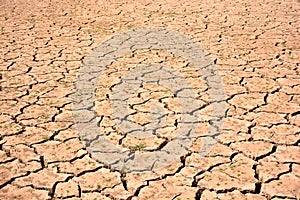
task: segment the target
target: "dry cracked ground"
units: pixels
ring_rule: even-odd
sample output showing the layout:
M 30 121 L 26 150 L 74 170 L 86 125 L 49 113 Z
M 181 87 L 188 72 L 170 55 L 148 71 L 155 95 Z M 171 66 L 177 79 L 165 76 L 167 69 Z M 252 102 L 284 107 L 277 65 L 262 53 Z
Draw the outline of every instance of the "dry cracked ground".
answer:
M 50 0 L 41 1 L 33 0 L 0 0 L 0 47 L 0 199 L 132 199 L 172 199 L 176 200 L 201 199 L 238 199 L 259 200 L 300 199 L 300 36 L 300 2 L 296 0 L 243 0 L 239 1 L 223 0 L 188 1 L 178 0 L 137 1 L 73 0 L 66 1 Z M 207 155 L 200 157 L 199 153 L 208 128 L 211 124 L 210 117 L 214 103 L 207 92 L 209 87 L 204 77 L 183 57 L 166 50 L 145 48 L 128 53 L 106 67 L 98 81 L 93 106 L 99 127 L 112 144 L 126 148 L 138 155 L 156 150 L 172 141 L 176 136 L 182 115 L 182 110 L 176 94 L 156 82 L 143 84 L 128 101 L 128 119 L 137 126 L 146 127 L 153 119 L 153 108 L 162 109 L 166 114 L 164 125 L 158 128 L 151 138 L 143 139 L 124 133 L 118 125 L 111 109 L 113 88 L 120 83 L 125 74 L 139 65 L 157 64 L 167 66 L 181 74 L 195 92 L 196 109 L 201 119 L 197 122 L 199 132 L 185 153 L 162 169 L 138 173 L 113 169 L 88 150 L 88 143 L 82 139 L 74 121 L 73 108 L 74 83 L 85 58 L 97 47 L 110 37 L 137 28 L 160 28 L 177 31 L 191 38 L 205 50 L 213 61 L 224 85 L 226 108 L 223 124 L 216 143 Z

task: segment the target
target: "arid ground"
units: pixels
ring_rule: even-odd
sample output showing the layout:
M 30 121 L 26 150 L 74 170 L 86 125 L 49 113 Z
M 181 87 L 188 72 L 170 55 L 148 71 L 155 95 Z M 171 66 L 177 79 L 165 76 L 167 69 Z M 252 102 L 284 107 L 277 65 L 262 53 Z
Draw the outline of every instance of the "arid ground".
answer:
M 153 1 L 109 0 L 0 0 L 0 188 L 0 200 L 19 199 L 26 200 L 43 199 L 104 199 L 144 200 L 238 199 L 259 200 L 300 199 L 300 2 L 296 0 L 159 0 Z M 122 132 L 111 109 L 113 88 L 125 79 L 125 75 L 139 65 L 165 65 L 181 74 L 194 91 L 198 119 L 198 131 L 187 151 L 163 169 L 143 172 L 112 169 L 99 154 L 91 152 L 87 147 L 97 140 L 96 134 L 89 142 L 82 138 L 74 120 L 74 84 L 78 78 L 78 74 L 87 57 L 108 38 L 130 30 L 143 28 L 157 28 L 176 31 L 190 38 L 206 51 L 220 77 L 226 97 L 223 101 L 226 111 L 221 119 L 222 127 L 217 132 L 216 142 L 206 156 L 200 156 L 201 147 L 206 143 L 208 129 L 212 124 L 210 119 L 216 102 L 211 98 L 206 78 L 196 70 L 194 65 L 183 57 L 167 50 L 146 47 L 128 53 L 106 66 L 96 85 L 92 109 L 97 115 L 99 129 L 114 145 L 129 149 L 137 155 L 154 151 L 175 140 L 185 108 L 179 105 L 178 95 L 156 83 L 145 84 L 136 91 L 136 96 L 130 96 L 128 110 L 130 122 L 142 127 L 151 124 L 152 108 L 162 109 L 167 114 L 164 123 L 151 138 L 143 139 Z

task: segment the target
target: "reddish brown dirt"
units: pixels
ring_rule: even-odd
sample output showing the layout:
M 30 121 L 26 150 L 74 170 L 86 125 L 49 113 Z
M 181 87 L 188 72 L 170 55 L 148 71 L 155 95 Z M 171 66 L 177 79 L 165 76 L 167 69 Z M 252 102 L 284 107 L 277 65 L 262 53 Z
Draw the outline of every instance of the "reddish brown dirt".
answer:
M 300 2 L 295 0 L 243 0 L 239 1 L 225 0 L 188 1 L 178 0 L 109 1 L 51 0 L 38 1 L 34 0 L 0 0 L 0 199 L 134 199 L 175 199 L 179 200 L 198 199 L 251 199 L 255 200 L 280 199 L 300 199 L 300 66 Z M 72 112 L 72 94 L 74 81 L 84 58 L 110 36 L 133 28 L 158 27 L 177 31 L 194 39 L 209 53 L 221 75 L 227 97 L 228 108 L 221 133 L 217 143 L 209 154 L 201 159 L 197 159 L 197 151 L 201 145 L 201 139 L 197 139 L 189 149 L 190 153 L 161 172 L 136 174 L 113 171 L 91 157 L 81 140 L 75 127 Z M 146 51 L 135 51 L 132 55 L 126 55 L 111 67 L 111 72 L 136 63 L 162 63 L 180 70 L 182 66 L 188 65 L 184 60 L 164 51 Z M 97 114 L 105 116 L 101 125 L 108 133 L 115 126 L 110 118 L 109 106 L 107 97 L 108 89 L 116 77 L 112 73 L 100 80 L 95 101 Z M 149 109 L 149 104 L 164 98 L 163 103 L 175 113 L 178 108 L 169 93 L 153 91 L 150 85 L 143 98 L 151 98 L 148 103 L 140 105 L 137 110 Z M 195 71 L 186 76 L 188 81 L 198 89 L 200 104 L 210 103 L 201 80 Z M 150 148 L 162 142 L 158 139 L 144 142 L 142 145 L 133 139 L 124 138 L 124 146 L 138 150 L 143 145 Z M 130 116 L 137 124 L 146 124 L 149 120 L 149 116 L 139 112 Z M 171 125 L 161 133 L 167 138 L 174 135 Z M 110 134 L 110 138 L 113 143 L 118 143 L 119 135 Z M 171 122 L 180 116 L 175 115 L 170 117 Z M 131 99 L 137 102 L 141 99 Z M 203 110 L 203 117 L 207 111 Z

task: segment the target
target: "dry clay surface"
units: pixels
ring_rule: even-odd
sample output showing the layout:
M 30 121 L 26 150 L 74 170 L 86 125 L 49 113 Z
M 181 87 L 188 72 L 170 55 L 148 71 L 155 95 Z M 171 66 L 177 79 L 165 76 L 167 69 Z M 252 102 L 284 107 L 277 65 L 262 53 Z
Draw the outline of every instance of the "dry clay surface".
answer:
M 295 0 L 244 0 L 238 1 L 226 0 L 126 1 L 106 1 L 76 0 L 72 1 L 0 0 L 0 192 L 0 199 L 104 199 L 152 200 L 161 199 L 187 200 L 196 199 L 246 199 L 250 200 L 285 199 L 300 199 L 300 194 L 300 26 L 300 2 Z M 129 71 L 140 65 L 154 64 L 167 66 L 181 74 L 196 93 L 197 111 L 201 119 L 198 123 L 199 132 L 185 154 L 163 169 L 139 173 L 112 169 L 91 155 L 76 128 L 73 115 L 73 92 L 76 76 L 86 57 L 97 47 L 111 36 L 134 28 L 160 28 L 177 31 L 191 38 L 207 51 L 221 77 L 226 95 L 226 112 L 217 142 L 205 157 L 198 156 L 209 125 L 213 101 L 207 91 L 209 86 L 201 74 L 184 58 L 166 50 L 145 48 L 127 53 L 105 69 L 97 84 L 93 107 L 97 115 L 98 125 L 112 144 L 121 146 L 139 154 L 156 150 L 167 144 L 176 136 L 182 113 L 176 94 L 156 83 L 145 84 L 138 89 L 135 96 L 130 96 L 128 110 L 130 122 L 142 127 L 152 122 L 151 111 L 154 105 L 167 113 L 164 126 L 158 128 L 152 138 L 144 139 L 125 134 L 115 122 L 111 108 L 111 94 L 114 88 Z

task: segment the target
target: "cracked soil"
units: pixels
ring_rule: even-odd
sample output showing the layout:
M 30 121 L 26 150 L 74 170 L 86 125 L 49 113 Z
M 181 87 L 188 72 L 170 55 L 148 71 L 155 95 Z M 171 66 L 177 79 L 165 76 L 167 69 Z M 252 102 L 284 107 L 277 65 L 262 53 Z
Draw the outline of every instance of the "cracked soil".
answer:
M 300 13 L 300 0 L 243 0 L 239 1 L 225 0 L 159 0 L 155 1 L 111 0 L 43 0 L 0 0 L 0 199 L 6 200 L 15 199 L 57 199 L 150 200 L 163 199 L 185 200 L 236 199 L 259 200 L 300 199 Z M 112 88 L 120 81 L 125 74 L 137 65 L 157 64 L 171 67 L 179 72 L 194 90 L 199 108 L 196 113 L 201 117 L 198 134 L 186 153 L 161 170 L 141 173 L 133 173 L 112 169 L 93 157 L 80 137 L 73 118 L 73 89 L 77 74 L 85 57 L 109 37 L 132 29 L 154 27 L 177 31 L 190 37 L 209 53 L 221 77 L 226 95 L 226 112 L 217 142 L 206 156 L 199 158 L 199 150 L 203 144 L 203 136 L 208 128 L 212 104 L 205 79 L 183 58 L 171 52 L 146 48 L 129 53 L 110 65 L 97 83 L 93 108 L 97 116 L 99 126 L 113 144 L 120 145 L 140 153 L 155 150 L 165 145 L 176 136 L 181 117 L 177 95 L 154 83 L 143 85 L 129 101 L 128 119 L 138 126 L 147 126 L 151 121 L 151 110 L 154 105 L 168 113 L 163 127 L 157 128 L 155 136 L 144 140 L 122 132 L 112 116 L 111 103 Z

